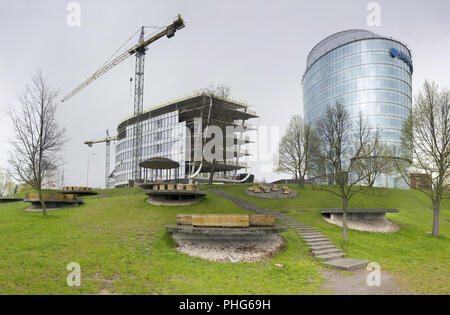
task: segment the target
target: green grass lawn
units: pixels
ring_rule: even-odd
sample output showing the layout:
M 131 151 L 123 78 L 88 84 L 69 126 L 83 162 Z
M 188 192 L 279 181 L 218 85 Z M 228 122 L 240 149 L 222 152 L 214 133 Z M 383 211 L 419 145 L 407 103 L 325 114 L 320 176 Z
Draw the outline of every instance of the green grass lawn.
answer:
M 164 229 L 165 224 L 174 223 L 176 213 L 245 213 L 231 202 L 208 192 L 207 198 L 198 204 L 184 207 L 156 207 L 147 203 L 144 195 L 118 196 L 127 193 L 138 193 L 137 189 L 119 189 L 102 192 L 115 195 L 114 197 L 86 199 L 83 206 L 52 211 L 44 218 L 41 213 L 33 213 L 24 211 L 28 204 L 16 203 L 0 207 L 0 294 L 107 294 L 111 293 L 128 294 L 311 294 L 328 293 L 321 288 L 324 280 L 320 272 L 321 266 L 309 255 L 305 245 L 291 229 L 283 234 L 287 241 L 286 249 L 269 260 L 257 263 L 220 263 L 203 261 L 177 252 L 174 243 Z M 78 262 L 81 267 L 82 287 L 67 287 L 66 278 L 69 273 L 65 268 L 69 262 Z M 274 263 L 283 264 L 284 268 L 277 268 Z
M 400 230 L 394 233 L 380 233 L 353 231 L 349 230 L 349 241 L 342 242 L 342 228 L 326 222 L 321 218 L 320 209 L 334 207 L 342 207 L 342 203 L 339 198 L 327 192 L 315 190 L 310 186 L 300 189 L 294 185 L 288 185 L 298 191 L 298 196 L 291 199 L 282 199 L 276 200 L 251 197 L 245 194 L 243 185 L 223 185 L 215 187 L 253 202 L 262 207 L 277 210 L 291 210 L 287 214 L 299 221 L 317 228 L 345 250 L 349 257 L 367 259 L 371 261 L 380 263 L 383 269 L 393 273 L 402 289 L 409 293 L 430 294 L 450 294 L 450 200 L 444 200 L 441 205 L 440 222 L 440 237 L 434 237 L 426 233 L 432 230 L 432 212 L 429 199 L 423 194 L 417 191 L 386 189 L 373 189 L 357 195 L 350 202 L 350 207 L 363 207 L 398 208 L 400 213 L 388 213 L 387 217 L 400 226 Z
M 132 187 L 130 188 L 123 188 L 117 189 L 113 188 L 107 189 L 98 189 L 94 190 L 99 194 L 96 194 L 100 196 L 103 195 L 114 196 L 132 194 L 143 194 L 144 192 L 141 188 L 137 187 Z M 27 193 L 32 194 L 37 194 L 37 190 L 29 188 L 28 189 L 24 189 L 15 194 L 14 194 L 10 196 L 19 197 L 24 197 Z M 59 191 L 60 190 L 50 189 L 43 189 L 43 194 L 45 194 L 58 193 Z M 86 196 L 90 198 L 90 195 Z

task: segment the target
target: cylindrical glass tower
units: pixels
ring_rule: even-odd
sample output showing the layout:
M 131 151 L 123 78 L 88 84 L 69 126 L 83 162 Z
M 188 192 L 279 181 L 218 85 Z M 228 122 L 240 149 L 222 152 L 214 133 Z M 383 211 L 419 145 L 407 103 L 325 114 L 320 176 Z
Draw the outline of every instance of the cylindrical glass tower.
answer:
M 412 105 L 412 87 L 411 78 L 413 70 L 410 50 L 406 45 L 396 40 L 384 37 L 366 30 L 347 30 L 332 35 L 319 42 L 310 52 L 307 59 L 307 66 L 302 80 L 304 115 L 306 123 L 314 123 L 321 115 L 327 106 L 333 106 L 338 102 L 344 105 L 352 117 L 357 118 L 360 111 L 373 127 L 379 129 L 382 140 L 391 145 L 399 146 L 402 126 Z M 402 181 L 394 176 L 380 176 L 376 183 L 377 186 L 392 187 L 403 187 Z

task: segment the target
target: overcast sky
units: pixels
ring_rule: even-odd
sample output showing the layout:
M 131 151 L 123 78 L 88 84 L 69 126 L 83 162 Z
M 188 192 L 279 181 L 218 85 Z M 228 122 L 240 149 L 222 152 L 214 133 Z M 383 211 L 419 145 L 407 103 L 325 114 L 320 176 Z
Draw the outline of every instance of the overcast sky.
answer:
M 81 10 L 80 26 L 69 26 L 66 21 L 69 13 L 65 8 L 70 1 L 54 0 L 27 1 L 17 0 L 0 0 L 0 167 L 7 167 L 8 140 L 11 136 L 11 127 L 6 113 L 9 107 L 17 105 L 17 98 L 38 68 L 43 70 L 51 85 L 61 90 L 63 96 L 87 78 L 115 52 L 142 25 L 162 26 L 170 24 L 179 12 L 187 25 L 171 39 L 164 38 L 151 45 L 146 56 L 144 106 L 148 108 L 171 99 L 187 95 L 200 88 L 213 84 L 223 83 L 230 86 L 233 98 L 248 102 L 261 117 L 253 123 L 263 126 L 279 126 L 283 131 L 292 114 L 302 113 L 301 77 L 305 69 L 307 54 L 316 43 L 335 32 L 353 28 L 362 28 L 401 40 L 411 48 L 414 62 L 413 93 L 417 91 L 425 79 L 435 80 L 441 86 L 450 87 L 450 0 L 419 1 L 403 0 L 376 1 L 381 7 L 380 26 L 368 26 L 367 21 L 369 1 L 353 0 L 293 0 L 289 1 L 233 0 L 171 0 L 132 0 L 126 1 L 78 0 Z M 133 98 L 130 94 L 130 77 L 134 75 L 134 57 L 130 57 L 68 101 L 59 106 L 58 119 L 65 128 L 70 139 L 64 150 L 66 185 L 85 185 L 88 153 L 96 153 L 91 159 L 89 185 L 102 186 L 104 182 L 105 145 L 101 144 L 89 149 L 82 141 L 98 138 L 109 128 L 114 135 L 119 120 L 133 113 Z M 254 163 L 253 171 L 258 179 L 272 180 L 286 176 L 270 172 L 270 167 Z M 135 37 L 129 46 L 137 41 Z

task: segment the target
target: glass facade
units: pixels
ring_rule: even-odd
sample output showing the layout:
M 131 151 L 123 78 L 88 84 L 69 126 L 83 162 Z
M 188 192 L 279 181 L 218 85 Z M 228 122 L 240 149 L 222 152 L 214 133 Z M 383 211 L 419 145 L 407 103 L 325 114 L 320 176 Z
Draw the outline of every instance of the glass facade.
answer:
M 327 106 L 333 106 L 338 102 L 344 105 L 355 120 L 361 112 L 373 128 L 379 129 L 382 140 L 391 145 L 399 146 L 402 126 L 412 105 L 412 90 L 411 75 L 412 67 L 402 60 L 391 56 L 390 49 L 394 48 L 411 58 L 411 54 L 408 48 L 400 42 L 365 31 L 350 30 L 352 31 L 338 33 L 323 41 L 317 46 L 328 46 L 329 49 L 318 54 L 313 50 L 321 50 L 315 47 L 308 57 L 308 67 L 303 78 L 303 93 L 304 115 L 306 122 L 313 123 L 321 116 Z M 376 186 L 395 187 L 401 187 L 400 181 L 392 176 L 382 176 L 376 181 Z M 358 39 L 358 34 L 363 35 Z
M 186 133 L 186 122 L 179 122 L 179 117 L 178 110 L 147 119 L 142 122 L 143 130 L 143 146 L 142 159 L 144 160 L 155 156 L 168 158 L 181 164 L 179 168 L 170 170 L 170 179 L 175 179 L 175 176 L 179 178 L 184 178 L 185 174 L 185 155 Z M 123 185 L 127 185 L 132 178 L 133 146 L 133 125 L 126 126 L 126 136 L 118 141 L 116 146 L 115 169 L 116 174 L 115 181 L 115 186 Z M 148 169 L 148 178 L 161 179 L 161 172 L 159 172 L 157 177 L 156 171 Z M 167 175 L 164 174 L 164 180 Z

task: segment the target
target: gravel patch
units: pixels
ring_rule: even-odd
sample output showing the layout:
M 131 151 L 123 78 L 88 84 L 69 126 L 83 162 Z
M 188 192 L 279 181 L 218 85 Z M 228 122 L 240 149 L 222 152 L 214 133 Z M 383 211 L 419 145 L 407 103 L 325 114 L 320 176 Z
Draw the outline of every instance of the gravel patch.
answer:
M 210 261 L 221 262 L 228 262 L 232 263 L 241 262 L 254 262 L 269 259 L 278 252 L 284 249 L 285 240 L 281 236 L 277 235 L 271 239 L 263 240 L 243 240 L 239 241 L 231 240 L 187 240 L 173 236 L 178 245 L 177 250 L 192 257 L 196 257 Z
M 361 231 L 376 232 L 380 232 L 387 233 L 396 232 L 399 228 L 399 226 L 385 218 L 386 219 L 380 220 L 347 220 L 347 228 Z M 323 217 L 324 220 L 332 224 L 338 225 L 338 226 L 342 227 L 342 220 L 333 220 Z

